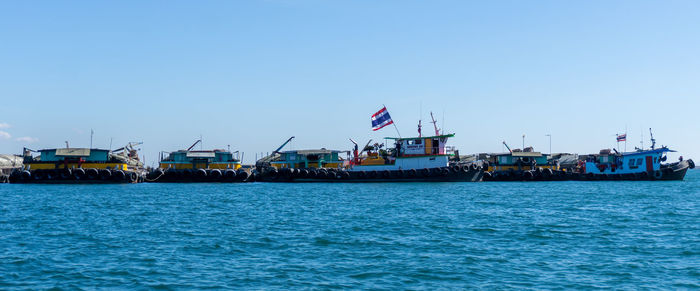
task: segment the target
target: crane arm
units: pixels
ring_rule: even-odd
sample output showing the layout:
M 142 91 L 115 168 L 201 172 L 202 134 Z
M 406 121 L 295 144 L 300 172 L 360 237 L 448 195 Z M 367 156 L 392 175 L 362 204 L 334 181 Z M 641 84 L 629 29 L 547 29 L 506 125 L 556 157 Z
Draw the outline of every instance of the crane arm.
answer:
M 507 149 L 508 149 L 511 154 L 512 152 L 512 151 L 508 145 L 507 145 L 505 141 L 503 141 L 503 143 Z
M 362 149 L 358 155 L 359 156 L 364 152 L 367 147 L 372 141 L 372 139 L 370 139 L 367 143 Z
M 291 140 L 295 138 L 295 136 L 292 136 L 279 147 L 274 151 L 273 152 L 272 154 L 279 153 L 280 150 L 288 144 Z
M 189 151 L 193 148 L 199 143 L 201 142 L 201 139 L 199 139 L 193 143 L 187 150 L 188 151 Z

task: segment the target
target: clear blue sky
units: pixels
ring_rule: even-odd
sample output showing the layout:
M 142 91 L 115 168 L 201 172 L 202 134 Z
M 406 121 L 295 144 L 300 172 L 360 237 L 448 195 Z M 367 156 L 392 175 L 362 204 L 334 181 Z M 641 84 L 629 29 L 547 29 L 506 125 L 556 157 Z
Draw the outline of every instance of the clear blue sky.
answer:
M 615 146 L 614 135 L 628 129 L 628 150 L 639 144 L 640 130 L 652 127 L 659 143 L 670 145 L 687 157 L 700 158 L 700 116 L 700 1 L 303 1 L 271 0 L 259 1 L 10 1 L 0 2 L 0 153 L 20 153 L 23 145 L 34 149 L 60 147 L 66 139 L 74 146 L 89 146 L 90 128 L 95 129 L 94 146 L 107 148 L 112 137 L 114 148 L 129 141 L 143 141 L 142 151 L 151 165 L 159 152 L 185 148 L 202 134 L 205 148 L 227 148 L 244 151 L 246 162 L 251 162 L 256 152 L 271 151 L 291 135 L 297 136 L 290 148 L 350 148 L 348 136 L 360 141 L 396 134 L 392 126 L 372 133 L 369 117 L 385 103 L 403 136 L 416 134 L 416 121 L 432 110 L 446 130 L 458 134 L 451 142 L 464 153 L 501 151 L 503 139 L 520 148 L 523 133 L 527 144 L 548 152 L 547 133 L 553 136 L 553 151 L 588 153 Z

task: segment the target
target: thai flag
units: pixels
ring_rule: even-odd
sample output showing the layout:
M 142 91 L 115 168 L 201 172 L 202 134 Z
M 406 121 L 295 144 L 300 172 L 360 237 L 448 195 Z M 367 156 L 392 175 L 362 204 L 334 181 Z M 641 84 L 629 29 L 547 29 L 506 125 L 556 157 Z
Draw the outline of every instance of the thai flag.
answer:
M 626 134 L 621 134 L 623 135 L 617 135 L 617 140 L 618 142 L 622 141 L 626 141 Z
M 371 118 L 373 131 L 376 131 L 388 125 L 393 124 L 393 121 L 390 116 L 385 106 L 383 108 L 374 114 L 373 114 Z

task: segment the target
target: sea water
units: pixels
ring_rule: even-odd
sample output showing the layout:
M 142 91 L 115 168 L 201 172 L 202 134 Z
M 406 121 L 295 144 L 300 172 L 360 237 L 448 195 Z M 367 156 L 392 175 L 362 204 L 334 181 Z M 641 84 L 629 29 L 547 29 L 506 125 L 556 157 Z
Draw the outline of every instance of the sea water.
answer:
M 512 288 L 621 288 L 700 289 L 700 171 L 692 170 L 683 181 L 655 182 L 543 182 L 314 184 L 253 183 L 245 184 L 0 185 L 0 289 L 34 289 L 55 288 L 193 289 L 216 288 L 247 289 L 304 289 L 361 288 L 365 289 Z

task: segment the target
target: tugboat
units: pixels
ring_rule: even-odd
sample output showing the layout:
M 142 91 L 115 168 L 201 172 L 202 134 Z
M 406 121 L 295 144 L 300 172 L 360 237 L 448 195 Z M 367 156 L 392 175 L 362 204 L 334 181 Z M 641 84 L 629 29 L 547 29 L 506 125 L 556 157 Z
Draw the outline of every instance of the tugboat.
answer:
M 46 149 L 35 151 L 25 148 L 23 152 L 24 168 L 12 172 L 9 179 L 11 183 L 135 183 L 142 182 L 145 171 L 134 147 L 142 143 L 130 143 L 126 146 L 113 151 L 104 149 L 90 148 L 71 148 L 66 141 L 66 148 Z M 32 156 L 32 152 L 39 152 L 38 156 Z
M 598 155 L 589 155 L 586 159 L 579 162 L 579 171 L 581 180 L 683 180 L 688 169 L 693 169 L 695 165 L 692 159 L 684 160 L 681 156 L 678 162 L 670 163 L 664 163 L 667 159 L 666 152 L 676 152 L 663 145 L 661 148 L 656 148 L 656 142 L 650 128 L 651 140 L 651 149 L 638 149 L 633 152 L 627 152 L 621 153 L 614 149 L 612 151 L 609 149 L 601 150 Z
M 454 134 L 441 134 L 437 133 L 433 136 L 424 136 L 401 138 L 386 138 L 394 141 L 394 147 L 383 152 L 380 144 L 370 147 L 366 156 L 355 155 L 348 168 L 349 178 L 364 181 L 379 181 L 383 182 L 398 181 L 415 181 L 420 182 L 439 181 L 458 181 L 473 182 L 482 180 L 483 169 L 475 164 L 467 165 L 450 164 L 449 160 L 454 154 L 446 145 L 449 138 L 454 137 Z
M 201 143 L 201 138 L 185 150 L 180 150 L 170 153 L 164 158 L 162 152 L 159 163 L 159 167 L 151 171 L 147 177 L 147 182 L 240 182 L 249 180 L 249 173 L 242 169 L 240 160 L 234 157 L 233 153 L 228 150 L 219 149 L 209 150 L 192 150 L 196 145 Z
M 350 140 L 354 145 L 352 157 L 346 166 L 331 168 L 294 168 L 284 167 L 280 169 L 269 170 L 270 167 L 259 168 L 261 175 L 260 181 L 299 182 L 448 182 L 467 182 L 478 181 L 482 179 L 483 169 L 475 164 L 464 166 L 450 163 L 450 158 L 454 155 L 447 145 L 447 140 L 455 134 L 441 134 L 433 117 L 435 129 L 435 136 L 422 136 L 419 121 L 418 137 L 389 137 L 385 139 L 393 141 L 393 148 L 383 150 L 384 144 L 377 144 L 370 146 L 371 139 L 360 153 L 357 142 Z M 373 116 L 375 130 L 393 123 L 388 115 L 385 107 Z M 367 154 L 363 155 L 366 150 Z

